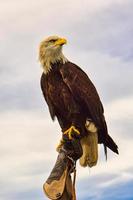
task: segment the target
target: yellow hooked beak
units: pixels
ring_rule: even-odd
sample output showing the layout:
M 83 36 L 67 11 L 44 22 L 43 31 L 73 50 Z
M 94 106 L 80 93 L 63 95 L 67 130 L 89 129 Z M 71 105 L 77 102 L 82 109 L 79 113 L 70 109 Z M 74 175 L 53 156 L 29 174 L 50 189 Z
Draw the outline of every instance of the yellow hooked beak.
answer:
M 59 38 L 55 43 L 55 45 L 62 45 L 67 44 L 67 40 L 64 38 Z

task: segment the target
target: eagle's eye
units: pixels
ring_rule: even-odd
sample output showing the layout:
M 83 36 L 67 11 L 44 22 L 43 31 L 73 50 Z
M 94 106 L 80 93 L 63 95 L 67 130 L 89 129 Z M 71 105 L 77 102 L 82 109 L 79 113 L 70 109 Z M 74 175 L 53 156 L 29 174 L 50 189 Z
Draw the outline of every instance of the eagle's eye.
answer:
M 51 39 L 50 42 L 53 43 L 58 40 L 56 39 Z

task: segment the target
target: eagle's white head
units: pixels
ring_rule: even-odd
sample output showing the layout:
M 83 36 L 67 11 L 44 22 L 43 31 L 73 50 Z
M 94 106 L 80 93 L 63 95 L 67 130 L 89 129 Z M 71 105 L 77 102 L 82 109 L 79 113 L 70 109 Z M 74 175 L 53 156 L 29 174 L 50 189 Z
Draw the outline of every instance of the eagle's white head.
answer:
M 58 62 L 62 62 L 63 64 L 68 61 L 67 60 L 63 54 L 62 51 L 62 46 L 67 43 L 66 39 L 58 37 L 59 36 L 51 36 L 45 39 L 40 43 L 39 50 L 39 60 L 44 70 L 45 75 L 47 73 L 51 70 L 51 65 Z

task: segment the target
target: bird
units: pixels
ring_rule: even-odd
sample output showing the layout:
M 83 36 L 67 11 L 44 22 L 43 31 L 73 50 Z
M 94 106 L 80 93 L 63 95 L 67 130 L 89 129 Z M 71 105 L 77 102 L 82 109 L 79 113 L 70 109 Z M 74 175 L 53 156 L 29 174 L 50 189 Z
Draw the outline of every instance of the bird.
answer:
M 39 46 L 39 60 L 43 70 L 40 81 L 41 89 L 45 100 L 48 106 L 51 117 L 53 121 L 56 117 L 58 121 L 64 135 L 67 135 L 70 140 L 73 138 L 73 131 L 81 137 L 81 145 L 83 150 L 83 154 L 80 159 L 80 164 L 84 167 L 88 166 L 91 167 L 97 165 L 98 155 L 98 144 L 103 144 L 106 158 L 107 158 L 107 148 L 108 148 L 118 155 L 118 147 L 114 141 L 109 134 L 104 114 L 104 109 L 98 93 L 96 88 L 92 82 L 87 74 L 78 66 L 74 63 L 70 61 L 64 56 L 63 51 L 63 46 L 67 44 L 67 40 L 63 37 L 61 37 L 54 35 L 43 39 Z M 62 138 L 58 147 L 59 147 L 63 144 Z

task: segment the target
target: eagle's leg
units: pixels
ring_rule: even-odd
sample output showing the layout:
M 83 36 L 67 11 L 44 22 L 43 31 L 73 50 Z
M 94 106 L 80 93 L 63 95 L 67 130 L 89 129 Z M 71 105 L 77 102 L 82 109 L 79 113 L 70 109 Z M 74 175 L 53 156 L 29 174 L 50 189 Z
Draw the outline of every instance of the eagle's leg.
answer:
M 75 127 L 73 124 L 70 128 L 65 131 L 64 132 L 63 134 L 69 137 L 67 138 L 70 140 L 71 140 L 75 137 L 73 136 L 79 136 L 80 134 L 79 130 L 76 128 Z
M 80 165 L 84 167 L 88 166 L 91 167 L 95 166 L 97 164 L 98 156 L 98 138 L 97 129 L 95 125 L 92 121 L 87 120 L 85 126 L 87 130 L 88 134 L 88 135 L 82 138 L 81 141 L 81 145 L 83 150 L 83 154 L 81 158 L 80 159 Z

